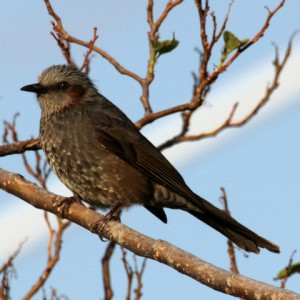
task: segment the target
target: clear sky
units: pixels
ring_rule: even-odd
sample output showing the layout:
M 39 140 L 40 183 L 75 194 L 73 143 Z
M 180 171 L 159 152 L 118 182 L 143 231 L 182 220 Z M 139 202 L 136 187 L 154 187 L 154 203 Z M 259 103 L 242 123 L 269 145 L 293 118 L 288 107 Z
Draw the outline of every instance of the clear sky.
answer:
M 300 209 L 300 141 L 299 137 L 300 119 L 299 85 L 300 55 L 299 37 L 296 37 L 292 57 L 280 80 L 281 84 L 272 99 L 252 121 L 241 129 L 230 129 L 211 139 L 177 146 L 165 153 L 181 173 L 190 187 L 215 205 L 219 207 L 220 186 L 226 187 L 231 212 L 235 218 L 258 233 L 281 246 L 281 255 L 276 255 L 263 250 L 260 255 L 250 255 L 246 259 L 242 251 L 237 251 L 239 269 L 242 274 L 272 284 L 279 284 L 272 279 L 281 268 L 285 267 L 293 250 L 298 249 L 294 260 L 299 261 L 299 236 L 300 221 L 297 213 Z M 1 1 L 0 19 L 1 63 L 0 120 L 10 120 L 16 111 L 21 113 L 17 123 L 20 140 L 38 135 L 40 110 L 34 96 L 20 91 L 20 87 L 34 82 L 43 69 L 53 64 L 66 63 L 50 33 L 51 29 L 50 20 L 43 1 L 21 1 L 16 4 L 9 1 Z M 259 101 L 267 84 L 272 80 L 274 49 L 271 43 L 275 42 L 283 53 L 290 36 L 299 26 L 300 1 L 290 0 L 274 18 L 264 38 L 238 59 L 213 87 L 203 111 L 193 122 L 193 131 L 206 130 L 226 117 L 230 103 L 241 101 L 241 107 L 238 116 Z M 51 1 L 56 11 L 62 18 L 65 27 L 71 35 L 90 41 L 94 26 L 98 27 L 99 39 L 96 44 L 108 52 L 127 68 L 143 76 L 146 71 L 148 49 L 147 40 L 146 1 L 91 1 Z M 186 102 L 191 97 L 193 80 L 190 72 L 197 70 L 198 57 L 193 48 L 199 47 L 198 19 L 193 1 L 186 1 L 173 11 L 161 30 L 162 39 L 171 38 L 173 31 L 181 44 L 169 55 L 162 56 L 156 68 L 156 79 L 151 88 L 151 101 L 155 110 Z M 20 299 L 37 279 L 44 266 L 48 235 L 42 212 L 0 191 L 0 266 L 25 237 L 29 238 L 16 262 L 18 278 L 12 281 L 12 299 Z M 60 261 L 47 283 L 46 290 L 53 287 L 71 299 L 103 299 L 100 262 L 106 244 L 93 235 L 74 225 L 66 231 Z M 169 224 L 164 225 L 142 208 L 135 207 L 124 213 L 122 220 L 127 225 L 152 237 L 166 240 L 224 269 L 229 269 L 226 241 L 221 235 L 184 212 L 167 210 Z M 187 299 L 215 299 L 230 299 L 167 267 L 156 262 L 148 261 L 144 277 L 143 299 Z M 140 87 L 130 79 L 117 73 L 113 67 L 99 56 L 94 55 L 90 75 L 102 94 L 119 106 L 134 121 L 142 117 L 143 111 L 139 101 Z M 253 37 L 263 24 L 267 13 L 265 5 L 274 8 L 280 1 L 240 0 L 233 5 L 227 28 L 242 39 Z M 158 145 L 180 128 L 178 115 L 144 128 L 143 133 Z M 121 251 L 117 249 L 112 264 L 113 286 L 117 299 L 123 299 L 126 292 L 126 277 L 121 261 Z M 21 173 L 31 180 L 24 170 L 20 156 L 0 158 L 0 167 L 12 171 Z M 229 1 L 210 1 L 217 17 L 223 17 Z M 50 190 L 65 195 L 65 189 L 52 174 L 49 184 Z M 86 50 L 72 45 L 75 60 L 80 64 Z M 288 281 L 287 288 L 300 293 L 298 275 Z M 220 61 L 221 43 L 213 53 L 210 70 Z M 164 1 L 158 1 L 155 17 L 161 11 Z M 41 299 L 41 293 L 34 298 Z

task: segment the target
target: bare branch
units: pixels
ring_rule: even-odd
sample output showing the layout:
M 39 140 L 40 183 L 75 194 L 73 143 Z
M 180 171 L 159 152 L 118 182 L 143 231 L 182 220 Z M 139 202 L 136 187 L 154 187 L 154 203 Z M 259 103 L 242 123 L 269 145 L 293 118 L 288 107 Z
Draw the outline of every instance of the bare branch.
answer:
M 160 262 L 171 267 L 180 272 L 216 290 L 235 296 L 250 299 L 254 298 L 259 300 L 264 299 L 300 299 L 300 295 L 260 282 L 220 269 L 169 243 L 161 240 L 156 240 L 141 234 L 134 230 L 118 222 L 110 221 L 106 225 L 102 231 L 103 237 L 112 241 L 129 250 L 137 255 L 149 258 Z M 57 212 L 52 204 L 64 198 L 48 192 L 34 184 L 27 181 L 20 175 L 0 169 L 0 188 L 22 199 L 37 208 L 45 210 L 55 214 Z M 74 202 L 68 209 L 66 216 L 69 220 L 83 227 L 92 232 L 96 223 L 104 217 L 97 212 L 87 208 L 78 202 Z
M 227 24 L 231 9 L 232 5 L 233 5 L 233 0 L 232 1 L 230 4 L 229 4 L 227 12 L 224 20 L 220 30 L 218 34 L 213 35 L 213 38 L 211 42 L 211 46 L 212 48 L 213 44 L 217 42 L 223 34 L 225 30 Z
M 10 277 L 14 275 L 16 275 L 16 273 L 13 262 L 20 252 L 24 243 L 26 242 L 26 240 L 22 242 L 21 242 L 15 252 L 8 258 L 7 262 L 4 263 L 0 269 L 0 274 L 4 274 L 2 276 L 0 287 L 0 299 L 5 300 L 9 300 L 10 298 L 9 294 L 10 288 Z
M 68 221 L 62 221 L 58 216 L 57 219 L 59 227 L 56 233 L 56 235 L 54 230 L 51 226 L 47 217 L 46 218 L 46 222 L 50 231 L 48 247 L 48 255 L 47 264 L 44 270 L 37 281 L 31 288 L 27 294 L 21 299 L 26 300 L 28 300 L 32 298 L 40 289 L 45 283 L 46 281 L 49 277 L 52 271 L 59 260 L 62 243 L 62 235 L 64 231 L 71 223 Z M 54 250 L 54 254 L 52 254 L 52 250 Z M 55 242 L 54 239 L 54 234 L 55 236 Z
M 122 260 L 124 268 L 126 273 L 127 279 L 127 287 L 126 300 L 131 300 L 131 294 L 133 278 L 133 274 L 134 274 L 132 269 L 126 258 L 127 252 L 124 248 L 121 248 L 122 254 Z
M 87 70 L 89 63 L 89 57 L 93 50 L 93 47 L 95 43 L 98 38 L 97 32 L 97 28 L 95 26 L 94 30 L 94 34 L 93 38 L 90 42 L 90 45 L 88 50 L 86 54 L 82 65 L 80 69 L 82 71 L 83 71 L 85 67 L 86 69 L 86 73 L 89 73 L 87 72 L 88 68 Z
M 237 269 L 237 264 L 235 254 L 234 246 L 231 240 L 229 240 L 227 241 L 228 245 L 228 252 L 231 266 L 230 269 L 232 273 L 239 274 L 238 267 Z M 230 215 L 230 213 L 228 205 L 227 195 L 225 190 L 222 186 L 221 189 L 220 187 L 221 191 L 222 194 L 220 198 L 220 199 L 223 203 L 224 207 L 224 211 L 229 215 Z
M 211 53 L 212 48 L 211 48 L 209 43 L 208 40 L 206 28 L 206 23 L 207 17 L 209 10 L 209 5 L 208 1 L 205 2 L 205 6 L 203 8 L 202 1 L 203 0 L 195 0 L 195 3 L 198 11 L 200 23 L 200 33 L 201 41 L 203 49 L 203 58 L 201 64 L 199 75 L 200 81 L 204 81 L 207 76 L 207 68 Z M 198 102 L 200 102 L 201 98 L 201 93 L 199 93 L 199 86 L 197 90 L 196 88 L 196 92 L 194 95 L 194 101 L 196 101 L 196 97 Z
M 225 129 L 226 129 L 233 126 L 230 125 L 233 117 L 237 109 L 239 103 L 235 103 L 233 106 L 231 111 L 229 115 L 223 122 L 220 126 L 213 130 L 205 133 L 203 133 L 196 135 L 179 135 L 165 142 L 159 146 L 157 148 L 161 151 L 169 147 L 179 143 L 181 142 L 190 141 L 196 141 L 206 138 L 215 136 Z
M 254 117 L 255 117 L 262 107 L 270 100 L 272 95 L 279 86 L 279 80 L 282 72 L 291 54 L 292 42 L 296 32 L 290 39 L 287 49 L 281 63 L 279 60 L 278 50 L 275 46 L 275 58 L 273 64 L 275 68 L 275 72 L 274 77 L 272 82 L 266 89 L 265 94 L 260 100 L 257 104 L 248 114 L 238 121 L 232 121 L 238 107 L 238 103 L 234 104 L 231 111 L 225 120 L 217 127 L 211 131 L 198 134 L 194 135 L 183 135 L 187 132 L 184 130 L 178 135 L 165 142 L 157 148 L 161 150 L 179 143 L 189 141 L 198 141 L 202 139 L 216 136 L 224 130 L 231 128 L 240 127 L 244 125 L 250 121 Z M 187 128 L 187 124 L 183 123 L 183 128 Z
M 159 29 L 163 22 L 166 18 L 171 10 L 175 7 L 183 2 L 183 0 L 179 0 L 169 1 L 168 2 L 164 10 L 159 17 L 155 23 L 153 20 L 153 0 L 149 0 L 147 10 L 148 14 L 148 18 L 147 19 L 151 29 L 151 34 L 153 37 L 157 34 Z
M 286 273 L 282 281 L 281 282 L 281 288 L 285 288 L 287 280 L 288 280 L 290 274 L 290 270 L 293 263 L 293 258 L 296 252 L 296 250 L 294 250 L 291 255 L 289 261 L 289 262 L 286 268 Z
M 8 259 L 6 263 L 4 263 L 0 269 L 0 274 L 4 272 L 5 272 L 5 270 L 9 267 L 13 265 L 13 260 L 17 257 L 21 250 L 24 244 L 27 240 L 23 240 L 25 241 L 21 242 L 15 251 Z
M 49 15 L 53 17 L 56 22 L 56 24 L 52 21 L 53 28 L 57 35 L 58 40 L 59 39 L 64 38 L 62 39 L 69 43 L 74 43 L 85 47 L 89 49 L 91 48 L 92 50 L 100 55 L 114 66 L 121 74 L 126 75 L 132 78 L 142 84 L 142 79 L 141 77 L 125 68 L 106 52 L 98 47 L 94 45 L 91 46 L 90 42 L 86 42 L 76 38 L 68 34 L 68 33 L 64 28 L 62 24 L 61 20 L 55 12 L 49 0 L 44 0 L 45 3 L 48 11 Z M 71 64 L 71 59 L 70 62 Z
M 25 152 L 26 151 L 35 151 L 41 149 L 40 145 L 39 144 L 39 139 L 37 138 L 33 138 L 35 139 L 30 139 L 28 140 L 16 142 L 11 144 L 3 145 L 0 146 L 0 157 L 6 156 L 14 154 L 20 154 Z
M 271 18 L 284 6 L 285 0 L 281 1 L 279 5 L 272 11 L 270 11 L 263 26 L 253 39 L 242 48 L 237 51 L 224 65 L 209 75 L 207 68 L 211 53 L 210 45 L 207 38 L 206 27 L 206 19 L 209 8 L 208 1 L 205 2 L 205 6 L 203 9 L 202 1 L 198 0 L 195 0 L 199 15 L 200 21 L 200 34 L 203 47 L 203 51 L 201 63 L 199 70 L 199 80 L 198 86 L 195 87 L 193 96 L 190 102 L 169 108 L 158 112 L 146 114 L 143 118 L 136 122 L 136 126 L 140 128 L 158 119 L 174 113 L 189 111 L 193 112 L 202 105 L 205 95 L 206 95 L 210 85 L 216 80 L 221 73 L 225 71 L 238 56 L 249 47 L 258 41 L 263 35 L 269 26 Z M 226 25 L 227 19 L 225 18 L 220 33 Z M 219 36 L 215 37 L 219 39 Z M 176 136 L 174 140 L 177 140 Z
M 110 260 L 115 249 L 115 245 L 117 245 L 113 242 L 109 242 L 108 247 L 107 245 L 106 250 L 102 259 L 102 269 L 104 288 L 105 300 L 111 300 L 113 297 L 113 291 L 111 285 L 110 269 L 109 266 Z
M 155 25 L 154 23 L 153 16 L 153 0 L 149 0 L 148 2 L 147 11 L 147 21 L 151 29 L 153 29 Z
M 134 290 L 135 294 L 135 300 L 139 300 L 141 299 L 143 294 L 142 293 L 142 288 L 143 286 L 142 281 L 142 277 L 144 273 L 146 265 L 147 258 L 144 258 L 140 269 L 138 268 L 137 259 L 135 255 L 133 257 L 135 266 L 134 271 L 135 277 L 136 275 L 137 283 L 137 288 Z
M 55 35 L 54 32 L 49 33 L 51 34 L 56 41 L 58 45 L 58 46 L 61 50 L 66 60 L 68 65 L 75 65 L 71 58 L 70 46 L 70 42 L 64 39 L 63 38 L 61 35 Z M 52 22 L 53 27 L 55 27 L 56 26 L 54 22 Z
M 40 166 L 41 160 L 41 158 L 38 152 L 35 152 L 36 164 L 34 168 L 31 166 L 29 162 L 25 153 L 26 152 L 22 153 L 21 154 L 23 162 L 23 163 L 28 173 L 36 179 L 40 183 L 42 187 L 46 188 L 46 180 L 49 174 L 49 171 L 44 174 L 48 173 L 47 177 L 43 174 Z M 13 122 L 4 121 L 4 126 L 5 124 L 3 139 L 4 143 L 8 143 L 8 136 L 10 132 L 13 142 L 17 143 L 19 142 L 18 135 L 16 128 L 16 120 L 20 113 L 16 113 L 13 118 Z
M 163 22 L 166 18 L 172 9 L 184 1 L 182 0 L 170 1 L 166 4 L 165 8 L 161 14 L 155 22 L 153 16 L 153 4 L 154 6 L 153 0 L 149 0 L 147 8 L 147 20 L 150 27 L 150 31 L 148 32 L 149 48 L 149 55 L 148 62 L 147 71 L 146 75 L 141 84 L 142 88 L 142 94 L 140 98 L 144 108 L 145 112 L 145 116 L 152 114 L 152 109 L 150 104 L 149 93 L 149 88 L 154 79 L 154 67 L 157 61 L 152 43 L 153 40 L 158 39 L 159 35 L 158 32 Z
M 181 112 L 187 110 L 191 110 L 195 108 L 197 106 L 193 103 L 185 103 L 187 104 L 182 104 L 174 107 L 168 108 L 164 110 L 146 115 L 146 116 L 136 122 L 135 124 L 138 129 L 140 129 L 147 124 L 151 123 L 156 120 L 163 117 L 179 112 Z
M 44 284 L 50 275 L 51 272 L 57 263 L 59 258 L 62 240 L 62 234 L 65 229 L 71 222 L 62 222 L 57 216 L 57 220 L 59 227 L 57 234 L 50 224 L 46 211 L 45 214 L 45 220 L 49 230 L 48 257 L 48 263 L 45 269 L 40 277 L 27 294 L 23 299 L 31 299 L 33 295 L 37 293 Z M 46 189 L 46 182 L 48 177 L 50 173 L 50 168 L 45 166 L 45 162 L 41 168 L 41 158 L 40 154 L 36 150 L 35 155 L 36 162 L 34 167 L 31 166 L 24 151 L 21 155 L 22 155 L 23 163 L 28 173 L 38 180 L 42 187 Z M 4 130 L 3 141 L 8 144 L 8 138 L 10 132 L 12 139 L 15 143 L 19 143 L 18 139 L 18 135 L 16 129 L 16 119 L 19 114 L 15 114 L 12 123 L 5 121 L 4 123 L 5 127 Z M 55 251 L 54 256 L 52 253 L 53 249 Z M 54 244 L 54 237 L 56 237 L 56 240 Z M 55 244 L 55 250 L 53 248 Z
M 211 75 L 207 77 L 205 84 L 209 84 L 215 81 L 218 76 L 223 72 L 236 60 L 239 55 L 247 49 L 258 41 L 264 34 L 268 28 L 270 24 L 270 22 L 273 16 L 284 6 L 286 0 L 282 0 L 276 8 L 272 11 L 268 10 L 268 15 L 264 24 L 258 33 L 243 47 L 237 50 L 233 56 L 224 64 L 219 68 L 214 71 Z

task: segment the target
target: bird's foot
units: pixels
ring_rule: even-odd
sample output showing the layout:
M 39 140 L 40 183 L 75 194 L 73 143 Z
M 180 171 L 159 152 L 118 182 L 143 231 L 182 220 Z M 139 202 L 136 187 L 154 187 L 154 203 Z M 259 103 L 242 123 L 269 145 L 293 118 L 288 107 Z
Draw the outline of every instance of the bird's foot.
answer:
M 53 206 L 56 211 L 61 218 L 65 218 L 67 216 L 69 208 L 74 203 L 79 202 L 81 203 L 80 197 L 78 195 L 74 194 L 74 196 L 69 197 L 65 197 L 65 198 L 53 201 Z
M 98 234 L 101 240 L 102 241 L 106 241 L 103 237 L 103 231 L 108 222 L 109 222 L 112 220 L 120 222 L 120 212 L 121 202 L 116 202 L 110 210 L 106 213 L 102 219 L 94 224 L 93 228 L 93 232 Z

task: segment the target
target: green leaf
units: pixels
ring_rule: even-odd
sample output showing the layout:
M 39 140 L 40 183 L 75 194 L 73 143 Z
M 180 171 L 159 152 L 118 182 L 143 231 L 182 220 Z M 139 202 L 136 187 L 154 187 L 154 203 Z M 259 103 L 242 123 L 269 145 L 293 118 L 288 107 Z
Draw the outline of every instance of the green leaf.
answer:
M 222 51 L 222 54 L 220 62 L 218 68 L 222 66 L 224 62 L 227 58 L 228 56 L 231 52 L 244 46 L 249 42 L 249 39 L 247 39 L 239 40 L 234 34 L 229 31 L 225 31 L 223 35 L 223 37 L 225 44 Z
M 170 52 L 176 48 L 178 46 L 179 42 L 179 41 L 175 39 L 175 35 L 173 32 L 173 39 L 171 40 L 167 40 L 161 41 L 160 42 L 158 37 L 154 37 L 156 38 L 150 40 L 150 41 L 155 53 L 155 59 L 156 59 L 161 55 Z
M 283 269 L 278 273 L 277 277 L 274 278 L 274 280 L 284 279 L 285 277 L 289 277 L 294 274 L 296 273 L 300 273 L 300 262 L 298 263 L 292 264 L 288 270 L 286 269 L 288 268 Z

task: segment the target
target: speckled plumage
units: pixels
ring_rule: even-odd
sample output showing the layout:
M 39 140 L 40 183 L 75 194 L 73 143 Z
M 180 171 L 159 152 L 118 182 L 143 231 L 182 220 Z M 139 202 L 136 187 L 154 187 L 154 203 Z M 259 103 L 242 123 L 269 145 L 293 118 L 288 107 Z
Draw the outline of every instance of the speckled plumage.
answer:
M 142 203 L 143 199 L 148 199 L 151 190 L 149 180 L 134 168 L 130 166 L 120 158 L 115 155 L 105 148 L 102 143 L 97 143 L 98 135 L 96 127 L 101 125 L 100 120 L 103 119 L 101 110 L 98 103 L 94 102 L 90 102 L 83 105 L 77 105 L 71 109 L 53 114 L 50 118 L 41 118 L 41 130 L 40 134 L 42 147 L 53 170 L 67 187 L 78 195 L 83 199 L 97 206 L 108 207 L 112 206 L 115 202 L 119 201 L 125 206 L 135 203 Z
M 71 191 L 82 199 L 99 207 L 110 207 L 119 201 L 124 206 L 135 204 L 142 204 L 151 212 L 166 223 L 166 216 L 163 210 L 164 207 L 183 210 L 188 212 L 225 235 L 240 247 L 248 251 L 258 253 L 260 248 L 265 248 L 273 252 L 279 252 L 279 247 L 259 236 L 190 190 L 181 176 L 169 162 L 136 128 L 124 113 L 99 93 L 87 76 L 74 67 L 60 65 L 50 67 L 41 74 L 36 84 L 23 87 L 22 90 L 34 92 L 38 95 L 38 100 L 42 110 L 40 126 L 40 139 L 41 145 L 52 168 L 59 178 Z

